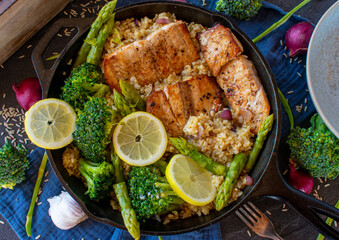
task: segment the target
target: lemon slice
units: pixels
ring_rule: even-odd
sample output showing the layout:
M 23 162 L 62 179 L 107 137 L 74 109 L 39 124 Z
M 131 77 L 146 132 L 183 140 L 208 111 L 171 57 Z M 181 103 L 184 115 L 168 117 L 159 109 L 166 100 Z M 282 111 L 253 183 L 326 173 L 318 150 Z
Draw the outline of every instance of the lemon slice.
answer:
M 61 148 L 67 145 L 73 141 L 72 134 L 75 128 L 76 114 L 71 106 L 67 103 L 61 100 L 52 98 L 48 98 L 37 102 L 26 112 L 25 121 L 25 130 L 30 140 L 36 145 L 42 148 L 49 149 L 56 149 Z
M 166 131 L 161 121 L 150 113 L 144 112 L 136 112 L 127 116 L 121 120 L 115 129 L 113 136 L 113 142 L 116 152 L 121 159 L 132 166 L 145 166 L 153 163 L 160 159 L 166 150 L 167 144 L 167 136 Z
M 197 206 L 202 206 L 206 205 L 214 200 L 216 195 L 216 188 L 212 184 L 212 174 L 208 171 L 199 165 L 193 160 L 189 157 L 181 154 L 176 154 L 178 155 L 173 156 L 168 165 L 166 169 L 166 177 L 170 185 L 173 189 L 182 199 L 191 204 Z

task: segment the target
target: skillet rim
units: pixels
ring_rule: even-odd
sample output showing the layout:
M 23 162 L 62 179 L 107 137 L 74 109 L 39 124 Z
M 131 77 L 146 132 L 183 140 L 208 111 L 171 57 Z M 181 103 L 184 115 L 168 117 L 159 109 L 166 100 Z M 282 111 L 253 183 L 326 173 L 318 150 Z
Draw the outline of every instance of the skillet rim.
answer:
M 228 22 L 231 26 L 232 31 L 236 31 L 238 35 L 242 36 L 241 42 L 246 41 L 258 56 L 258 60 L 260 60 L 260 64 L 263 66 L 266 73 L 261 74 L 267 75 L 270 80 L 269 83 L 271 85 L 273 92 L 271 93 L 274 103 L 270 102 L 271 106 L 275 105 L 275 121 L 273 129 L 271 133 L 275 135 L 272 147 L 269 151 L 269 156 L 267 161 L 261 172 L 260 176 L 255 183 L 242 199 L 238 199 L 236 202 L 231 204 L 229 209 L 220 215 L 211 220 L 189 228 L 170 231 L 157 231 L 141 230 L 141 234 L 160 235 L 166 235 L 184 233 L 199 229 L 214 224 L 227 216 L 237 209 L 242 203 L 246 201 L 252 192 L 255 191 L 257 186 L 265 173 L 268 166 L 276 154 L 279 145 L 281 125 L 281 109 L 277 92 L 277 87 L 274 76 L 270 68 L 263 55 L 251 40 L 229 19 L 223 14 L 205 9 L 199 6 L 193 5 L 187 3 L 168 1 L 154 1 L 150 2 L 141 2 L 117 8 L 115 12 L 125 11 L 131 8 L 139 7 L 144 5 L 148 6 L 161 4 L 178 6 L 185 8 L 192 8 L 198 11 L 202 14 L 209 15 L 212 17 L 216 17 L 221 18 Z M 72 197 L 77 201 L 89 218 L 126 230 L 125 226 L 113 221 L 113 220 L 96 216 L 87 208 L 85 203 L 76 195 L 63 178 L 56 165 L 50 150 L 46 150 L 54 171 L 62 184 Z M 55 63 L 55 69 L 50 73 L 52 81 L 55 74 L 55 71 L 67 52 L 73 45 L 74 43 L 66 46 L 62 52 L 59 58 Z M 84 33 L 82 33 L 78 38 L 84 37 Z M 183 219 L 187 221 L 189 219 Z

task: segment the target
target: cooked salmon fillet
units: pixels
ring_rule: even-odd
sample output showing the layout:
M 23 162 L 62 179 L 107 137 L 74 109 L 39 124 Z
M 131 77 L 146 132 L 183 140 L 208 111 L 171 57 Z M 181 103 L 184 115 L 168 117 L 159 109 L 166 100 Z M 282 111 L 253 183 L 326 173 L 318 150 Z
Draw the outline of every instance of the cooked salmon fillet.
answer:
M 173 72 L 177 74 L 181 72 L 185 66 L 199 59 L 199 53 L 195 47 L 185 23 L 181 21 L 167 24 L 148 36 L 143 40 L 136 41 L 118 49 L 104 59 L 104 73 L 107 82 L 112 89 L 116 89 L 120 91 L 119 82 L 120 79 L 125 80 L 135 77 L 140 86 L 151 84 L 166 77 Z
M 256 70 L 252 62 L 242 55 L 230 61 L 222 68 L 220 73 L 217 77 L 217 81 L 219 85 L 223 90 L 228 101 L 231 106 L 242 119 L 250 124 L 252 133 L 257 133 L 262 122 L 269 114 L 270 110 L 270 105 L 264 89 L 261 83 Z
M 172 111 L 164 92 L 160 90 L 152 93 L 147 97 L 146 111 L 152 114 L 161 120 L 165 127 L 167 132 L 172 136 L 175 137 L 182 135 L 182 129 Z
M 165 87 L 164 91 L 160 91 L 154 92 L 147 97 L 147 111 L 159 118 L 163 123 L 166 129 L 171 135 L 175 137 L 183 135 L 183 129 L 187 122 L 190 116 L 196 116 L 202 113 L 210 113 L 212 109 L 217 109 L 219 104 L 221 104 L 221 91 L 216 82 L 214 77 L 210 77 L 206 75 L 199 75 L 187 81 L 179 82 Z
M 221 68 L 230 60 L 243 53 L 243 46 L 229 28 L 224 27 L 223 25 L 219 23 L 214 26 L 203 33 L 199 34 L 198 38 L 201 48 L 203 54 L 207 64 L 212 74 L 215 78 L 219 73 Z

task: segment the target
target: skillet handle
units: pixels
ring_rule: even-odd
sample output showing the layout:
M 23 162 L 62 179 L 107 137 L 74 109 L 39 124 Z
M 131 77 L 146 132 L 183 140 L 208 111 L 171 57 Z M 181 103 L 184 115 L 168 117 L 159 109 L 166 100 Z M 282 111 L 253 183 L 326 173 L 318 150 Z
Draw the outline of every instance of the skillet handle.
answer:
M 78 19 L 80 18 L 64 18 L 66 19 L 61 19 L 54 22 L 41 39 L 34 49 L 32 53 L 32 61 L 36 72 L 41 84 L 42 90 L 42 97 L 46 98 L 51 81 L 55 70 L 68 48 L 88 29 L 90 25 L 94 20 L 90 18 Z M 51 68 L 46 68 L 43 61 L 42 56 L 45 50 L 53 38 L 61 29 L 66 27 L 68 28 L 72 27 L 76 28 L 77 32 L 76 34 L 68 43 L 55 61 Z
M 290 186 L 285 180 L 283 175 L 279 169 L 277 156 L 270 163 L 261 181 L 255 189 L 259 189 L 250 195 L 250 199 L 257 198 L 261 196 L 265 196 L 276 199 L 279 199 L 287 204 L 301 216 L 307 221 L 313 225 L 319 232 L 329 239 L 339 239 L 339 232 L 333 228 L 326 224 L 324 220 L 320 218 L 318 214 L 321 214 L 339 221 L 339 210 L 332 206 L 315 198 L 300 191 Z M 261 187 L 262 184 L 265 184 L 265 187 Z M 279 153 L 279 158 L 281 155 Z

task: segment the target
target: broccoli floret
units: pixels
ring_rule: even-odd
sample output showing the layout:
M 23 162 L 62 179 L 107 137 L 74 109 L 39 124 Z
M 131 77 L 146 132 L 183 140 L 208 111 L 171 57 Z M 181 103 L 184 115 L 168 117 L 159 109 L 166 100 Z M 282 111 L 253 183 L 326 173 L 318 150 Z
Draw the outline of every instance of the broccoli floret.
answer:
M 114 169 L 113 165 L 105 161 L 101 163 L 97 163 L 81 158 L 79 161 L 79 170 L 81 174 L 85 179 L 87 184 L 88 190 L 84 193 L 89 195 L 90 199 L 98 201 L 104 198 L 113 190 L 114 178 Z
M 62 88 L 62 92 L 60 96 L 61 99 L 67 102 L 77 111 L 82 110 L 86 101 L 92 96 L 99 97 L 103 97 L 106 93 L 110 91 L 109 86 L 103 83 L 104 81 L 103 75 L 99 67 L 95 65 L 89 63 L 85 63 L 80 66 L 72 71 L 69 77 L 66 79 L 65 84 Z
M 156 167 L 150 166 L 145 167 L 132 167 L 128 177 L 128 185 L 129 195 L 131 199 L 133 208 L 135 211 L 139 220 L 143 220 L 148 219 L 153 216 L 159 214 L 165 213 L 176 209 L 184 202 L 171 188 L 165 177 L 162 177 L 160 171 Z
M 292 157 L 299 167 L 308 171 L 314 177 L 326 177 L 330 179 L 333 179 L 337 177 L 339 173 L 339 140 L 330 131 L 326 126 L 318 114 L 315 114 L 311 120 L 312 127 L 306 129 L 298 127 L 294 129 L 288 137 L 287 142 L 290 148 Z
M 0 147 L 0 188 L 7 188 L 12 189 L 17 184 L 21 182 L 25 179 L 25 170 L 28 169 L 29 163 L 27 156 L 27 150 L 23 148 L 19 143 L 17 147 L 12 146 L 7 140 L 1 149 Z
M 232 16 L 239 19 L 249 20 L 256 15 L 262 6 L 262 0 L 219 0 L 216 5 L 216 10 L 220 11 L 220 12 L 224 11 L 226 15 Z
M 76 125 L 75 130 L 73 133 L 73 138 L 78 149 L 83 157 L 90 160 L 94 162 L 103 162 L 106 158 L 107 153 L 106 150 L 107 145 L 110 143 L 111 133 L 112 127 L 115 122 L 116 112 L 112 108 L 107 105 L 107 101 L 103 98 L 90 98 L 90 100 L 86 102 L 83 110 L 79 112 L 78 117 L 76 121 Z

